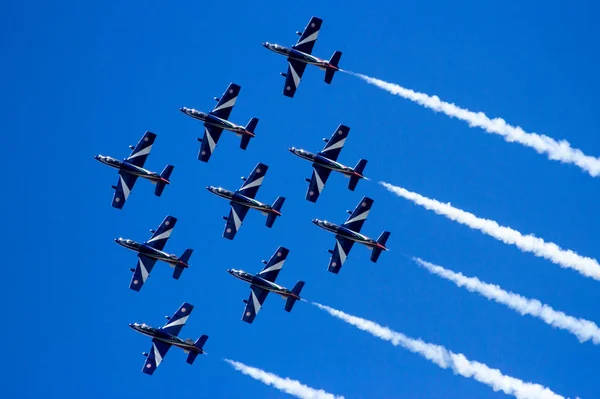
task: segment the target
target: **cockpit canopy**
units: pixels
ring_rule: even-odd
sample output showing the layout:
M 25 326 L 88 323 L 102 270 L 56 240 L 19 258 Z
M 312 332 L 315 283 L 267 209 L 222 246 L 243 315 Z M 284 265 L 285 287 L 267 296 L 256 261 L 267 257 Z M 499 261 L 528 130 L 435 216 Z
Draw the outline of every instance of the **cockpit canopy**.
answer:
M 328 221 L 325 220 L 321 222 L 323 226 L 333 228 L 336 226 L 334 224 Z
M 103 161 L 109 163 L 118 163 L 119 161 L 112 157 L 103 155 L 98 155 L 98 158 Z
M 236 274 L 241 277 L 246 277 L 250 278 L 251 276 L 250 274 L 242 270 L 232 269 L 231 271 L 235 274 Z

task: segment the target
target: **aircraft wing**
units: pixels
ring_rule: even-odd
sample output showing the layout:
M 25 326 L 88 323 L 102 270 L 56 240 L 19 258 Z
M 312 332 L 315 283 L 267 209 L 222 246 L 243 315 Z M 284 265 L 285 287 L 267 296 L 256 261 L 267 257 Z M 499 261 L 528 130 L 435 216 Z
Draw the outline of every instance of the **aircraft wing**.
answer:
M 146 160 L 150 152 L 156 137 L 154 133 L 147 131 L 128 157 L 124 160 L 131 164 L 139 167 L 143 167 Z
M 313 16 L 305 28 L 297 43 L 292 47 L 295 49 L 311 55 L 313 48 L 316 41 L 322 24 L 322 19 Z
M 274 282 L 276 279 L 287 257 L 289 250 L 286 248 L 280 246 L 272 256 L 261 272 L 257 275 L 269 281 Z
M 190 303 L 184 302 L 175 313 L 161 329 L 159 329 L 163 331 L 174 336 L 177 336 L 186 322 L 194 307 Z
M 152 375 L 156 369 L 160 364 L 172 345 L 152 338 L 152 347 L 147 357 L 142 371 L 147 374 Z
M 130 283 L 130 289 L 137 291 L 141 289 L 148 277 L 156 262 L 156 260 L 148 257 L 144 255 L 138 255 L 138 262 Z
M 292 98 L 296 91 L 301 79 L 307 64 L 288 57 L 288 67 L 283 93 L 284 95 Z
M 145 244 L 158 250 L 162 251 L 166 244 L 176 224 L 177 218 L 171 216 L 167 216 L 160 225 L 158 229 L 154 232 L 152 236 Z
M 228 239 L 233 240 L 243 221 L 245 217 L 249 210 L 249 208 L 239 204 L 231 202 L 231 208 L 226 224 L 225 229 L 222 236 Z
M 373 200 L 367 197 L 363 197 L 350 216 L 342 226 L 359 233 L 363 225 L 373 204 Z
M 112 206 L 119 209 L 122 209 L 134 185 L 137 180 L 137 176 L 127 173 L 123 171 L 119 171 L 119 180 L 113 197 Z
M 242 320 L 248 323 L 252 323 L 257 314 L 260 310 L 265 300 L 268 295 L 269 291 L 265 290 L 254 285 L 250 285 L 251 291 L 250 296 L 246 304 Z
M 208 162 L 215 148 L 223 130 L 223 129 L 208 124 L 204 124 L 205 128 L 203 138 L 201 142 L 201 146 L 198 155 L 198 159 L 204 162 Z
M 331 258 L 329 263 L 328 270 L 333 273 L 337 274 L 340 270 L 347 257 L 349 252 L 354 244 L 354 241 L 349 240 L 338 235 L 336 237 L 336 244 Z
M 250 175 L 241 187 L 237 192 L 247 197 L 254 199 L 265 177 L 268 166 L 259 162 L 255 167 Z
M 331 170 L 327 168 L 321 166 L 317 164 L 313 164 L 313 171 L 311 179 L 306 195 L 306 199 L 312 202 L 316 202 L 329 176 L 330 176 Z
M 219 100 L 217 106 L 210 113 L 218 117 L 226 120 L 228 119 L 238 97 L 241 87 L 234 83 L 230 83 L 230 84 L 224 93 Z
M 348 135 L 350 128 L 344 125 L 339 125 L 323 149 L 318 154 L 322 156 L 331 160 L 336 161 L 342 149 Z

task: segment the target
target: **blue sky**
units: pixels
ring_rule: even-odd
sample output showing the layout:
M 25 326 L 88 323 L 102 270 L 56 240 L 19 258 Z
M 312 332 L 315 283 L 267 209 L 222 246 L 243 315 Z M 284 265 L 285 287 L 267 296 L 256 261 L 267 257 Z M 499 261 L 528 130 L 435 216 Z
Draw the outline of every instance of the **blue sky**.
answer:
M 345 74 L 337 74 L 330 87 L 316 68 L 308 68 L 293 101 L 281 95 L 285 60 L 259 46 L 263 40 L 292 45 L 312 14 L 325 19 L 314 53 L 324 58 L 341 49 L 341 67 L 395 82 L 559 139 L 564 138 L 591 155 L 600 155 L 598 100 L 597 3 L 546 1 L 542 7 L 523 3 L 457 2 L 306 2 L 296 3 L 206 2 L 49 3 L 3 3 L 0 14 L 2 94 L 0 98 L 4 172 L 4 266 L 0 280 L 0 302 L 4 311 L 2 376 L 5 394 L 12 397 L 85 397 L 171 395 L 186 398 L 285 397 L 281 392 L 243 376 L 219 360 L 222 355 L 351 398 L 498 398 L 506 396 L 342 323 L 303 302 L 287 315 L 279 298 L 271 296 L 252 326 L 240 320 L 248 288 L 224 271 L 233 267 L 257 272 L 279 244 L 290 248 L 290 255 L 278 282 L 291 287 L 299 278 L 307 281 L 303 296 L 451 349 L 523 380 L 540 383 L 567 397 L 597 398 L 598 347 L 462 290 L 409 263 L 400 253 L 410 254 L 541 300 L 572 315 L 600 322 L 598 283 L 445 219 L 390 194 L 374 182 L 361 182 L 354 193 L 346 189 L 347 180 L 333 174 L 316 206 L 303 199 L 311 166 L 286 151 L 291 145 L 317 151 L 340 122 L 352 127 L 339 161 L 353 165 L 361 156 L 369 160 L 365 173 L 376 181 L 385 180 L 553 242 L 598 259 L 599 183 L 573 166 L 566 166 L 394 96 Z M 134 320 L 159 325 L 185 300 L 196 306 L 182 337 L 208 336 L 207 355 L 189 367 L 182 352 L 173 349 L 153 377 L 140 372 L 150 341 L 127 328 Z M 372 237 L 389 228 L 391 251 L 372 264 L 367 250 L 356 245 L 339 276 L 325 270 L 334 238 L 311 224 L 312 217 L 341 221 L 364 194 L 376 200 L 363 231 Z M 239 150 L 237 137 L 225 133 L 208 165 L 196 161 L 201 124 L 178 112 L 180 105 L 208 110 L 230 81 L 243 86 L 231 120 L 245 124 L 252 115 L 261 119 L 248 151 Z M 281 218 L 268 230 L 261 215 L 251 212 L 233 243 L 221 237 L 228 204 L 204 190 L 208 184 L 236 188 L 259 160 L 271 166 L 257 198 L 270 203 L 278 194 L 288 197 Z M 154 171 L 174 162 L 172 182 L 160 199 L 153 196 L 151 184 L 140 180 L 122 212 L 109 206 L 117 174 L 92 158 L 98 153 L 124 158 L 146 129 L 159 134 L 146 166 Z M 140 294 L 127 289 L 136 256 L 111 241 L 120 236 L 144 240 L 168 213 L 180 219 L 166 250 L 179 254 L 187 247 L 195 248 L 190 267 L 177 282 L 166 266 L 159 263 Z

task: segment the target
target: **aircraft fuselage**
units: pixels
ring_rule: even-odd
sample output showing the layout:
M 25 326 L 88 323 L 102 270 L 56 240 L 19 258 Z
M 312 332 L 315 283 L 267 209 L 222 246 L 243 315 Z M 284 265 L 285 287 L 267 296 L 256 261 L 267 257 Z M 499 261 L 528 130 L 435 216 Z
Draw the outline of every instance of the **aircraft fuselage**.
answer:
M 209 186 L 208 185 L 207 190 L 216 195 L 229 200 L 234 203 L 242 205 L 246 207 L 258 210 L 262 212 L 269 213 L 275 213 L 280 215 L 280 213 L 272 208 L 271 205 L 265 204 L 252 198 L 250 198 L 239 193 L 228 190 L 219 187 Z
M 339 70 L 339 68 L 330 64 L 328 60 L 323 60 L 310 54 L 305 53 L 301 51 L 276 44 L 272 44 L 267 42 L 262 44 L 264 47 L 276 53 L 298 61 L 303 63 L 317 66 L 322 69 L 330 69 Z
M 181 261 L 176 255 L 167 253 L 163 251 L 159 250 L 147 245 L 128 239 L 118 238 L 114 240 L 118 244 L 122 246 L 145 256 L 174 265 L 182 267 L 188 267 L 188 265 Z
M 362 175 L 356 173 L 352 167 L 349 167 L 325 157 L 319 154 L 314 154 L 308 151 L 301 149 L 297 149 L 294 147 L 292 147 L 288 150 L 295 155 L 303 159 L 313 162 L 313 163 L 333 171 L 339 172 L 347 176 L 355 175 L 362 177 Z
M 130 162 L 118 160 L 111 157 L 100 155 L 93 157 L 100 162 L 107 165 L 111 167 L 135 176 L 141 177 L 149 180 L 155 183 L 161 181 L 168 183 L 170 182 L 163 178 L 157 173 L 149 171 L 143 168 L 129 163 Z
M 211 113 L 206 113 L 192 109 L 184 107 L 180 108 L 180 111 L 193 118 L 204 122 L 209 125 L 243 135 L 248 135 L 254 137 L 255 135 L 254 133 L 247 131 L 245 127 L 233 123 L 229 121 L 219 117 Z
M 313 222 L 316 225 L 326 230 L 342 237 L 349 240 L 362 244 L 370 248 L 377 248 L 386 249 L 382 246 L 376 241 L 364 235 L 349 229 L 343 226 L 338 225 L 330 222 L 317 219 L 314 219 Z
M 167 333 L 159 329 L 143 324 L 136 323 L 132 323 L 128 325 L 134 330 L 142 334 L 153 338 L 158 340 L 178 347 L 186 351 L 194 351 L 199 353 L 203 353 L 203 351 L 195 346 L 193 340 L 184 340 L 176 336 Z
M 226 271 L 233 276 L 252 285 L 256 286 L 260 288 L 279 295 L 283 297 L 292 297 L 300 300 L 300 297 L 289 290 L 288 289 L 263 278 L 257 275 L 253 275 L 244 271 L 240 270 L 233 269 L 229 269 Z

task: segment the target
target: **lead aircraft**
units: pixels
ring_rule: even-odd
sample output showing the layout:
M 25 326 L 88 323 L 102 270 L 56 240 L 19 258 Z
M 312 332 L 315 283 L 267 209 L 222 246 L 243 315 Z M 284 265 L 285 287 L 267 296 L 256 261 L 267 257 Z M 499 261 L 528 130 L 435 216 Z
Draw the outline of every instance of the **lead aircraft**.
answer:
M 316 17 L 312 17 L 302 33 L 296 32 L 300 37 L 297 43 L 290 48 L 278 44 L 274 44 L 267 42 L 261 43 L 264 47 L 276 53 L 287 57 L 288 65 L 287 73 L 281 73 L 282 76 L 286 78 L 283 94 L 289 97 L 293 97 L 299 84 L 307 64 L 314 65 L 325 71 L 325 83 L 330 84 L 336 71 L 339 71 L 338 64 L 343 53 L 336 50 L 329 61 L 320 59 L 311 54 L 322 24 L 322 20 Z
M 260 273 L 253 275 L 242 270 L 230 269 L 226 271 L 233 276 L 250 284 L 251 293 L 249 299 L 243 301 L 246 305 L 242 320 L 248 323 L 252 323 L 257 314 L 260 310 L 269 293 L 272 292 L 279 295 L 286 300 L 285 309 L 288 313 L 291 311 L 296 301 L 301 299 L 299 295 L 305 283 L 302 281 L 298 281 L 291 291 L 286 288 L 276 284 L 275 281 L 287 257 L 289 250 L 280 246 L 272 256 L 268 262 L 261 261 L 266 265 Z
M 350 179 L 348 187 L 353 192 L 360 179 L 366 179 L 362 174 L 367 162 L 365 159 L 360 159 L 354 168 L 346 166 L 336 161 L 342 149 L 348 135 L 350 128 L 344 125 L 339 125 L 329 140 L 324 138 L 326 145 L 319 153 L 315 154 L 305 150 L 292 147 L 288 149 L 291 153 L 301 158 L 312 162 L 313 170 L 311 179 L 304 179 L 310 184 L 306 194 L 306 199 L 311 202 L 316 202 L 328 179 L 332 170 L 341 173 Z
M 114 241 L 122 246 L 138 253 L 138 261 L 136 269 L 129 269 L 134 273 L 129 288 L 135 291 L 139 291 L 144 284 L 153 268 L 157 260 L 165 262 L 174 268 L 173 277 L 178 280 L 184 269 L 189 267 L 188 263 L 193 251 L 192 249 L 186 249 L 181 257 L 164 252 L 163 249 L 175 226 L 177 219 L 171 216 L 167 216 L 156 231 L 150 230 L 152 237 L 147 241 L 140 243 L 130 239 L 118 238 Z
M 329 263 L 328 270 L 333 273 L 338 274 L 347 257 L 350 250 L 355 242 L 365 245 L 372 250 L 370 258 L 371 262 L 377 262 L 381 252 L 389 250 L 385 246 L 390 234 L 388 231 L 384 231 L 376 241 L 360 233 L 362 227 L 373 204 L 373 200 L 367 197 L 363 197 L 353 212 L 347 211 L 350 215 L 348 219 L 341 226 L 324 220 L 315 219 L 311 222 L 328 231 L 336 234 L 336 244 L 333 250 L 328 250 L 332 255 Z
M 223 217 L 227 222 L 222 236 L 228 239 L 233 240 L 243 221 L 249 209 L 256 209 L 267 216 L 266 225 L 269 229 L 272 227 L 277 217 L 282 215 L 280 211 L 285 199 L 284 197 L 277 197 L 273 205 L 265 204 L 254 199 L 264 179 L 268 166 L 259 162 L 254 168 L 248 179 L 242 177 L 244 183 L 240 189 L 234 192 L 220 187 L 210 186 L 206 187 L 208 191 L 223 198 L 230 200 L 231 209 L 228 217 Z
M 255 137 L 254 131 L 259 120 L 258 118 L 251 118 L 245 127 L 232 123 L 228 119 L 238 97 L 241 87 L 234 83 L 230 84 L 221 98 L 214 98 L 217 102 L 217 106 L 211 111 L 207 113 L 190 108 L 184 107 L 180 108 L 180 111 L 191 117 L 204 122 L 205 131 L 202 139 L 196 139 L 202 143 L 198 155 L 198 159 L 204 162 L 208 162 L 215 148 L 223 130 L 232 131 L 241 138 L 240 148 L 246 150 L 251 138 Z
M 203 335 L 195 341 L 191 339 L 182 339 L 177 336 L 187 320 L 193 309 L 193 305 L 187 303 L 183 303 L 172 317 L 166 316 L 167 322 L 163 327 L 159 328 L 152 327 L 145 324 L 135 323 L 128 324 L 132 329 L 147 336 L 152 337 L 152 347 L 149 353 L 144 352 L 143 355 L 147 358 L 141 372 L 152 375 L 167 353 L 171 346 L 175 346 L 184 350 L 188 355 L 186 360 L 188 364 L 193 364 L 197 356 L 204 353 L 203 347 L 209 336 Z
M 138 177 L 150 180 L 151 183 L 156 184 L 155 193 L 156 197 L 161 195 L 166 185 L 170 183 L 169 179 L 173 169 L 173 165 L 167 165 L 160 175 L 154 172 L 149 171 L 143 168 L 146 160 L 151 150 L 157 134 L 147 131 L 135 147 L 128 146 L 133 150 L 131 154 L 122 161 L 116 159 L 109 156 L 98 155 L 94 156 L 95 159 L 111 167 L 118 169 L 120 177 L 117 185 L 112 187 L 115 191 L 112 202 L 112 206 L 118 209 L 122 209 Z

